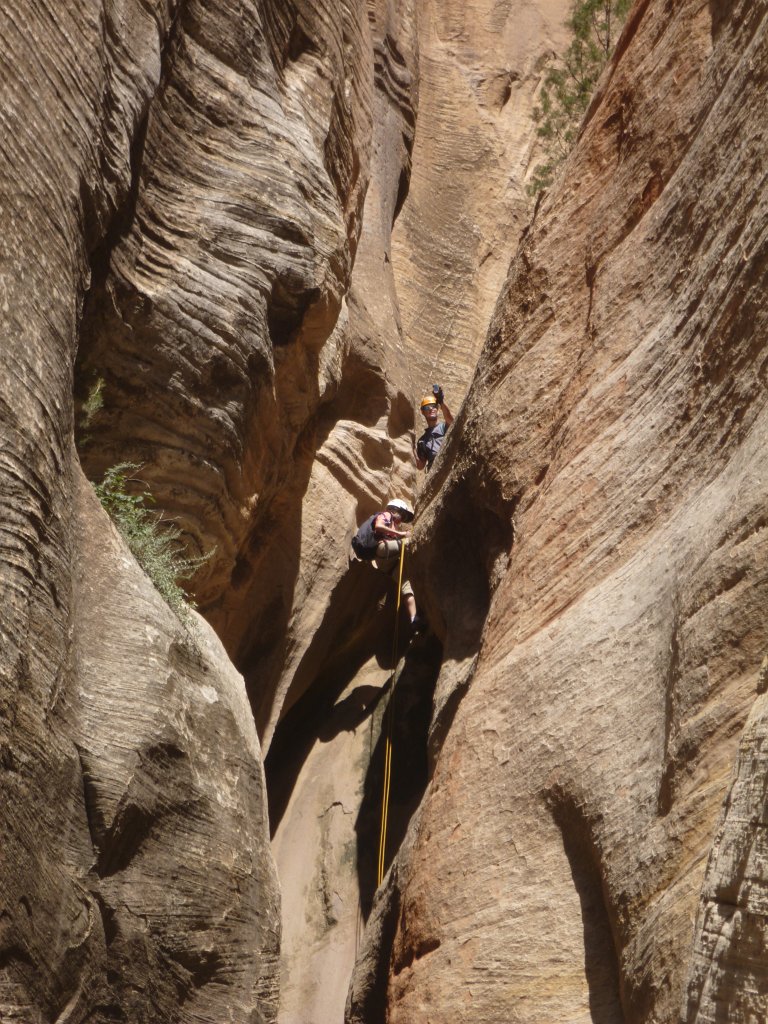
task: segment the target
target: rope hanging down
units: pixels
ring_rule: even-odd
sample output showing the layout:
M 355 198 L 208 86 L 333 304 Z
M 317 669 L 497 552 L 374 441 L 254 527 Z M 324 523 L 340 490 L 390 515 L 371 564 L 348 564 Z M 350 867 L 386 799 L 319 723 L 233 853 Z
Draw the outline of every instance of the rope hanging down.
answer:
M 387 832 L 389 797 L 390 791 L 394 717 L 394 702 L 397 664 L 396 659 L 397 655 L 401 592 L 405 546 L 404 541 L 400 547 L 400 557 L 397 590 L 396 612 L 391 663 L 393 667 L 391 676 L 392 686 L 390 696 L 385 713 L 386 722 L 385 727 L 385 754 L 381 820 L 377 878 L 377 889 L 381 884 L 384 876 Z

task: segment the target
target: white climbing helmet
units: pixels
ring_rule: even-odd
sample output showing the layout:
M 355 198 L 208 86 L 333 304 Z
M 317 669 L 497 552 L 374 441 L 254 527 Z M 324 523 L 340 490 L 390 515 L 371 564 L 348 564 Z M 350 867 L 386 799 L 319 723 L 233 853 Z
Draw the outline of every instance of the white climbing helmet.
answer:
M 387 509 L 396 511 L 402 520 L 407 523 L 412 521 L 414 517 L 413 509 L 411 507 L 407 502 L 398 498 L 396 498 L 389 501 L 387 505 Z

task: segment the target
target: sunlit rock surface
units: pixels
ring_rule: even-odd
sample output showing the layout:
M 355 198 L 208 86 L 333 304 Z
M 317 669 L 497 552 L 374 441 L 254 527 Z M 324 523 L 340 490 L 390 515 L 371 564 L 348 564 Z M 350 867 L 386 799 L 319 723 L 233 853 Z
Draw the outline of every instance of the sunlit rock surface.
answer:
M 567 4 L 392 0 L 78 3 L 5 5 L 0 163 L 0 584 L 3 590 L 0 662 L 0 1018 L 15 1021 L 340 1021 L 350 972 L 347 1019 L 364 1024 L 445 1020 L 567 1022 L 748 1020 L 765 1017 L 762 700 L 754 698 L 765 645 L 765 143 L 767 3 L 638 0 L 563 178 L 532 214 L 523 190 L 535 153 L 530 115 L 546 52 L 561 45 Z M 403 842 L 381 889 L 374 895 L 382 764 L 381 715 L 391 694 L 393 589 L 368 566 L 348 562 L 351 531 L 394 492 L 409 498 L 424 483 L 409 460 L 416 402 L 434 377 L 467 403 L 423 492 L 410 572 L 436 635 L 410 648 L 398 686 L 389 860 Z M 73 435 L 87 475 L 130 459 L 195 551 L 214 552 L 195 582 L 204 621 L 189 635 L 153 590 L 97 505 L 77 463 Z M 283 916 L 270 852 L 258 730 L 265 745 Z M 104 405 L 85 422 L 84 409 L 102 379 Z
M 568 0 L 503 0 L 418 0 L 419 113 L 410 186 L 394 231 L 393 258 L 402 326 L 408 340 L 407 361 L 414 397 L 430 390 L 434 381 L 444 384 L 448 406 L 455 412 L 466 394 L 497 298 L 532 206 L 524 188 L 541 153 L 536 146 L 532 112 L 549 56 L 566 48 L 568 37 L 565 25 L 571 6 Z
M 757 717 L 739 762 L 739 779 L 710 868 L 696 944 L 694 981 L 688 991 L 696 909 L 723 799 L 728 791 L 740 734 L 752 706 L 765 644 L 768 415 L 766 392 L 764 117 L 768 52 L 768 12 L 764 3 L 707 4 L 637 3 L 562 180 L 543 201 L 513 263 L 462 416 L 428 484 L 429 505 L 418 526 L 416 584 L 430 585 L 430 615 L 445 640 L 446 661 L 436 693 L 435 770 L 387 899 L 395 935 L 384 953 L 368 950 L 354 984 L 349 1019 L 367 1021 L 364 998 L 383 956 L 387 968 L 386 1021 L 411 1023 L 466 1015 L 474 1021 L 674 1021 L 685 1005 L 691 1019 L 726 1019 L 760 1017 L 762 972 L 747 966 L 763 940 L 760 894 L 745 881 L 764 870 L 758 838 L 760 811 L 748 826 L 735 806 L 753 806 L 763 786 Z
M 394 493 L 410 498 L 416 481 L 410 452 L 413 402 L 423 384 L 415 383 L 414 361 L 437 354 L 423 333 L 401 323 L 401 308 L 417 287 L 440 308 L 447 280 L 433 273 L 427 288 L 423 276 L 438 248 L 456 271 L 472 258 L 465 253 L 466 238 L 453 234 L 454 201 L 459 193 L 483 209 L 482 232 L 490 232 L 492 196 L 504 178 L 505 202 L 517 219 L 504 243 L 512 251 L 528 204 L 520 178 L 508 185 L 506 164 L 489 153 L 514 151 L 522 162 L 531 145 L 530 105 L 538 77 L 524 52 L 529 44 L 538 56 L 551 42 L 538 4 L 524 9 L 515 2 L 493 8 L 510 29 L 489 51 L 490 29 L 474 37 L 474 75 L 492 77 L 497 74 L 496 60 L 507 60 L 512 25 L 529 17 L 535 28 L 516 51 L 530 73 L 511 98 L 503 122 L 493 113 L 483 117 L 456 87 L 455 56 L 446 56 L 446 68 L 433 69 L 433 56 L 424 48 L 433 15 L 429 4 L 378 3 L 370 13 L 375 58 L 372 158 L 360 239 L 341 327 L 351 352 L 334 407 L 338 420 L 318 452 L 302 506 L 301 567 L 295 588 L 284 663 L 271 720 L 287 713 L 282 730 L 264 732 L 270 747 L 268 778 L 280 811 L 274 852 L 286 896 L 280 1020 L 284 1024 L 342 1020 L 347 984 L 370 905 L 378 843 L 381 768 L 378 738 L 380 691 L 389 676 L 392 610 L 377 608 L 370 568 L 359 564 L 347 571 L 349 532 Z M 423 664 L 416 655 L 405 674 L 401 730 L 395 760 L 393 838 L 396 842 L 426 783 L 424 742 L 436 667 L 435 654 L 424 652 Z M 442 221 L 413 211 L 410 223 L 420 222 L 428 242 L 411 267 L 399 261 L 395 242 L 412 195 L 417 171 L 420 189 L 440 204 Z M 442 365 L 463 387 L 453 390 L 458 401 L 468 380 L 472 354 L 467 350 L 460 366 L 447 350 Z M 494 16 L 487 2 L 467 13 L 468 24 L 486 25 Z M 465 169 L 463 177 L 454 166 L 440 169 L 434 147 L 442 146 Z M 457 104 L 448 111 L 435 111 L 437 88 Z M 474 323 L 484 332 L 492 307 L 473 310 Z M 462 141 L 472 136 L 483 156 L 465 154 Z M 295 780 L 295 790 L 283 797 L 286 776 Z M 339 731 L 333 725 L 339 718 L 348 723 Z M 378 660 L 367 661 L 372 645 Z M 464 337 L 456 324 L 457 346 Z M 500 231 L 497 212 L 492 230 Z M 498 271 L 494 296 L 502 280 Z
M 280 921 L 278 883 L 269 845 L 266 796 L 259 745 L 243 682 L 207 623 L 192 613 L 186 630 L 165 605 L 112 528 L 86 481 L 80 480 L 77 522 L 88 557 L 75 574 L 78 690 L 71 708 L 83 785 L 82 798 L 93 854 L 88 881 L 100 915 L 90 922 L 96 936 L 103 930 L 108 1001 L 129 1019 L 273 1021 L 277 1010 Z
M 301 557 L 302 501 L 323 433 L 341 414 L 322 410 L 336 398 L 348 353 L 338 323 L 357 245 L 370 150 L 372 63 L 366 8 L 356 0 L 286 4 L 270 0 L 211 8 L 192 0 L 178 9 L 160 87 L 137 145 L 139 166 L 130 203 L 114 227 L 85 308 L 78 378 L 81 397 L 97 378 L 104 379 L 104 406 L 92 425 L 98 443 L 84 444 L 86 469 L 95 476 L 109 464 L 127 459 L 143 464 L 158 504 L 181 525 L 199 551 L 215 552 L 196 585 L 201 606 L 246 675 L 262 729 L 268 723 Z

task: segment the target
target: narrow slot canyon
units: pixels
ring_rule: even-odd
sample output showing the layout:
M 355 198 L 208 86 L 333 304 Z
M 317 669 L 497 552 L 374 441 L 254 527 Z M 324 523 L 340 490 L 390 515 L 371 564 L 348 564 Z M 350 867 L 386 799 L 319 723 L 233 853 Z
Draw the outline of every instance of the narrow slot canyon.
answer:
M 765 957 L 768 532 L 768 199 L 764 115 L 768 94 L 768 0 L 77 0 L 1 2 L 0 198 L 0 1024 L 739 1024 L 768 1018 Z M 403 558 L 375 546 L 405 534 Z

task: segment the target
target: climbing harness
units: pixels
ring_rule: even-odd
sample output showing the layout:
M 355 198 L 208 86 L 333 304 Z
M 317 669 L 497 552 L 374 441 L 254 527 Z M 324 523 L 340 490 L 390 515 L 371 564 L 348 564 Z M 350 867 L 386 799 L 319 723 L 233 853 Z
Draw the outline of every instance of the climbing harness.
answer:
M 377 878 L 377 888 L 381 885 L 384 875 L 391 773 L 394 719 L 394 704 L 397 663 L 396 658 L 397 654 L 401 592 L 405 546 L 404 542 L 400 548 L 400 554 L 397 593 L 395 625 L 393 633 L 391 691 L 385 714 L 385 753 L 381 819 Z

